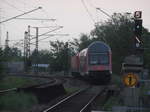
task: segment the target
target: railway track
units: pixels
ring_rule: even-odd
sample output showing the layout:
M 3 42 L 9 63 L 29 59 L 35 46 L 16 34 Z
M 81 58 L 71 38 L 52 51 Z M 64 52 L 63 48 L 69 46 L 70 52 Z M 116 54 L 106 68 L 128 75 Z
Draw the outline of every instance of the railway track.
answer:
M 22 73 L 24 74 L 15 74 L 7 75 L 8 77 L 11 76 L 23 77 L 34 78 L 41 79 L 45 79 L 49 80 L 50 79 L 54 79 L 61 80 L 62 83 L 65 83 L 66 81 L 66 79 L 71 79 L 74 77 L 70 76 L 60 76 L 56 75 L 58 76 L 52 75 L 36 75 L 26 74 Z
M 107 88 L 108 87 L 97 87 L 91 86 L 93 87 L 89 87 L 76 92 L 67 97 L 60 101 L 56 104 L 42 111 L 43 112 L 87 112 L 87 109 L 88 111 L 91 104 L 95 99 L 98 96 L 104 92 Z
M 43 104 L 48 102 L 57 97 L 61 95 L 64 95 L 65 94 L 65 90 L 61 82 L 62 81 L 60 81 L 56 79 L 54 81 L 54 79 L 48 82 L 36 85 L 32 85 L 27 87 L 11 88 L 11 89 L 2 90 L 0 91 L 0 95 L 4 95 L 9 93 L 14 94 L 21 92 L 30 93 L 34 94 L 36 97 L 39 103 Z M 12 92 L 13 91 L 15 92 Z
M 45 87 L 43 86 L 56 85 L 54 84 L 59 83 L 56 79 L 52 79 L 54 80 L 51 80 L 48 82 L 35 85 L 33 85 L 26 87 L 13 88 L 2 90 L 0 90 L 0 95 L 4 94 L 9 92 L 16 91 L 24 90 L 30 88 L 43 87 L 41 86 Z
M 60 75 L 51 74 L 47 75 L 40 73 L 38 75 L 36 74 L 37 75 L 33 74 L 21 73 L 11 73 L 8 75 L 6 76 L 12 76 L 25 77 L 31 77 L 35 78 L 33 77 L 38 78 L 52 78 L 54 77 L 59 78 L 63 78 L 61 77 L 66 78 L 70 78 L 73 76 L 65 76 L 60 74 Z
M 2 90 L 0 91 L 0 95 L 3 94 L 4 94 L 11 91 L 17 91 L 17 88 L 12 88 L 10 89 Z

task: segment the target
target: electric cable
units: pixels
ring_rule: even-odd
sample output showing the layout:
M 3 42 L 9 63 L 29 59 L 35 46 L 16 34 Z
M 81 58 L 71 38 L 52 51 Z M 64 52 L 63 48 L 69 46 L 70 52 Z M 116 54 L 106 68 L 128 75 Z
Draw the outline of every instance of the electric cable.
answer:
M 9 3 L 8 1 L 4 0 L 3 1 L 4 3 L 13 8 L 17 10 L 18 11 L 23 12 L 25 11 L 21 10 L 15 6 Z
M 94 20 L 92 15 L 89 11 L 84 1 L 85 0 L 81 0 L 82 3 L 86 11 L 91 19 L 94 23 L 95 25 L 95 20 Z

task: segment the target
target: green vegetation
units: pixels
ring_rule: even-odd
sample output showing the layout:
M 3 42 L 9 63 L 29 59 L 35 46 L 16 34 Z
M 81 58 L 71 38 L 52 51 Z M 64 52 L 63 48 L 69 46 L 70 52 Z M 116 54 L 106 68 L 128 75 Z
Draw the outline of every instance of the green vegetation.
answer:
M 149 94 L 147 94 L 150 90 L 149 83 L 144 82 L 146 83 L 145 84 L 141 84 L 140 87 L 140 96 L 142 97 L 143 96 L 147 96 Z
M 1 80 L 0 86 L 0 90 L 6 89 L 19 87 L 32 85 L 37 84 L 37 82 L 32 80 L 32 79 L 27 78 L 17 77 L 11 76 L 13 77 L 6 77 Z
M 17 49 L 19 48 L 15 48 L 5 47 L 7 48 L 3 49 L 3 51 L 2 58 L 4 63 L 4 61 L 6 62 L 10 61 L 8 62 L 13 61 L 22 61 L 23 57 L 22 59 L 21 53 L 21 50 Z
M 112 96 L 112 98 L 111 96 L 105 104 L 104 103 L 103 110 L 109 111 L 112 110 L 112 107 L 117 105 L 117 106 L 121 105 L 119 103 L 119 98 L 118 98 L 114 96 Z
M 67 93 L 71 93 L 76 91 L 80 89 L 79 88 L 71 87 L 67 88 L 65 88 L 65 89 Z
M 34 95 L 21 92 L 22 93 L 11 92 L 13 93 L 9 93 L 2 96 L 0 96 L 0 111 L 4 110 L 8 111 L 6 110 L 11 111 L 9 110 L 14 111 L 20 112 L 21 110 L 22 112 L 30 108 L 34 105 L 38 103 L 37 99 Z
M 3 51 L 0 47 L 0 81 L 3 77 L 3 73 L 2 75 L 3 69 L 2 61 L 3 59 L 2 60 Z
M 22 61 L 23 59 L 23 57 L 21 55 L 21 50 L 17 49 L 19 48 L 14 48 L 6 47 L 4 49 L 0 48 L 0 79 L 2 79 L 4 74 L 2 73 L 5 72 L 9 72 L 5 70 L 5 67 L 3 63 L 8 62 L 14 61 L 12 62 L 18 61 Z
M 133 54 L 135 49 L 134 48 L 135 45 L 134 40 L 134 30 L 133 32 L 134 26 L 134 22 L 132 18 L 131 20 L 131 15 L 126 13 L 123 14 L 119 13 L 114 13 L 112 16 L 113 19 L 109 19 L 106 21 L 96 25 L 95 29 L 92 30 L 90 34 L 91 35 L 82 34 L 80 38 L 81 39 L 74 39 L 71 43 L 72 46 L 76 46 L 76 50 L 74 51 L 79 51 L 86 47 L 91 43 L 94 41 L 102 41 L 106 43 L 111 47 L 112 51 L 112 61 L 113 73 L 118 74 L 120 74 L 121 68 L 121 64 L 126 56 Z M 144 47 L 148 49 L 144 51 L 146 65 L 149 69 L 150 67 L 150 57 L 149 59 L 150 53 L 150 37 L 150 33 L 147 29 L 143 27 L 143 34 L 141 38 L 142 42 L 144 42 Z
M 31 66 L 31 64 L 39 63 L 44 64 L 42 63 L 49 64 L 50 66 L 50 71 L 68 71 L 70 66 L 70 57 L 85 48 L 91 43 L 95 41 L 102 41 L 109 45 L 111 47 L 112 51 L 113 71 L 115 74 L 119 74 L 121 70 L 121 64 L 126 56 L 130 55 L 132 53 L 133 55 L 134 45 L 135 47 L 134 38 L 134 30 L 133 32 L 134 26 L 134 20 L 130 17 L 133 17 L 128 13 L 122 13 L 124 14 L 118 13 L 114 13 L 111 18 L 103 22 L 96 24 L 94 29 L 89 33 L 91 34 L 81 34 L 79 39 L 74 39 L 71 41 L 67 42 L 59 41 L 60 40 L 50 42 L 50 50 L 42 50 L 38 52 L 38 57 L 35 51 L 32 52 L 31 55 L 27 61 L 28 61 L 26 65 Z M 23 61 L 23 56 L 21 56 L 21 51 L 17 48 L 11 48 L 8 46 L 4 49 L 0 49 L 0 61 L 6 61 L 4 62 L 11 61 Z M 144 48 L 146 48 L 144 55 L 145 63 L 147 68 L 150 68 L 150 39 L 150 33 L 147 29 L 143 27 L 143 34 L 140 40 L 144 43 Z M 2 71 L 1 62 L 0 64 L 0 72 Z
M 123 84 L 122 83 L 122 78 L 121 80 L 122 76 L 114 74 L 112 74 L 112 79 L 111 80 L 112 84 L 119 85 Z
M 0 96 L 0 111 L 3 110 L 19 111 L 20 112 L 20 111 L 28 109 L 32 107 L 33 105 L 38 103 L 37 98 L 33 95 L 28 93 L 18 92 L 7 92 L 9 93 Z M 0 86 L 0 90 L 12 88 L 17 87 L 27 86 L 29 85 L 36 84 L 37 82 L 27 78 L 17 77 L 11 76 L 13 77 L 6 77 L 1 80 Z

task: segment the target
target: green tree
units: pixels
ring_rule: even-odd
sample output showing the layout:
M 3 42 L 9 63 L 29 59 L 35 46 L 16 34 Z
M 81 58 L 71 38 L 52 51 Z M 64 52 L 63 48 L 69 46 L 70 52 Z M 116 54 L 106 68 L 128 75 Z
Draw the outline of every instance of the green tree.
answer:
M 2 64 L 3 58 L 3 51 L 1 47 L 0 49 L 0 79 L 2 79 L 3 66 Z
M 70 61 L 70 53 L 71 49 L 67 46 L 69 46 L 68 43 L 69 42 L 64 42 L 60 41 L 56 40 L 58 41 L 51 41 L 50 44 L 51 48 L 50 46 L 50 51 L 52 55 L 51 56 L 50 63 L 50 67 L 52 70 L 53 71 L 62 71 L 62 70 L 64 71 L 68 71 L 70 64 L 69 59 Z
M 3 51 L 3 61 L 22 61 L 23 57 L 22 59 L 21 53 L 21 49 L 20 51 L 18 48 L 14 48 L 6 47 Z
M 142 38 L 143 36 L 144 49 L 145 47 L 144 52 L 144 61 L 145 67 L 149 69 L 150 71 L 150 57 L 149 59 L 150 55 L 150 31 L 149 33 L 147 29 L 143 29 L 143 33 Z
M 96 27 L 91 33 L 92 36 L 96 37 L 96 39 L 102 41 L 106 43 L 110 46 L 112 50 L 113 68 L 114 72 L 119 73 L 121 69 L 121 64 L 125 56 L 129 56 L 127 55 L 131 54 L 132 50 L 134 47 L 134 38 L 133 29 L 134 23 L 132 19 L 131 19 L 129 14 L 125 14 L 115 13 L 114 14 L 111 19 L 105 22 L 100 24 L 101 25 L 96 25 Z
M 94 41 L 94 38 L 90 38 L 90 35 L 85 34 L 81 34 L 80 38 L 79 39 L 75 39 L 71 42 L 70 43 L 72 47 L 72 52 L 74 53 L 75 52 L 79 52 L 85 48 L 89 46 L 88 45 Z
M 119 74 L 121 69 L 121 64 L 126 56 L 131 55 L 134 51 L 135 43 L 134 30 L 133 32 L 134 26 L 134 22 L 130 14 L 125 13 L 125 14 L 118 13 L 114 13 L 112 16 L 112 18 L 106 21 L 99 24 L 96 24 L 94 29 L 91 31 L 90 35 L 82 34 L 80 38 L 81 39 L 74 39 L 72 43 L 72 45 L 76 46 L 76 51 L 80 51 L 85 48 L 91 43 L 94 41 L 102 41 L 109 45 L 111 47 L 112 51 L 113 70 L 115 73 Z M 145 47 L 150 48 L 149 41 L 150 43 L 150 39 L 147 40 L 148 37 L 150 37 L 150 33 L 143 27 L 143 33 L 142 40 L 144 41 Z M 149 59 L 150 53 L 146 52 L 145 53 L 145 59 L 148 65 L 150 66 L 150 61 Z
M 50 59 L 50 54 L 51 56 L 50 51 L 46 50 L 42 50 L 38 51 L 38 56 L 35 49 L 32 53 L 30 58 L 31 58 L 33 64 L 37 63 L 38 62 L 40 64 L 48 64 Z
M 0 74 L 2 70 L 2 62 L 3 58 L 2 60 L 3 56 L 3 51 L 0 47 Z

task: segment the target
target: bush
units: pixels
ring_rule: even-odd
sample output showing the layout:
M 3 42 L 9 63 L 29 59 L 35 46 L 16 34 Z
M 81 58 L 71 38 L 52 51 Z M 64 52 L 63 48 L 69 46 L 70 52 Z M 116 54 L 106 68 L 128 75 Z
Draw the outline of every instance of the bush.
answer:
M 10 77 L 6 77 L 2 79 L 4 80 L 1 80 L 0 84 L 0 88 L 1 90 L 4 89 L 15 88 L 24 86 L 33 85 L 39 83 L 36 81 L 34 81 L 31 79 L 19 77 L 15 77 L 14 76 Z
M 34 95 L 21 92 L 22 93 L 11 92 L 13 93 L 6 94 L 0 97 L 0 110 L 11 110 L 18 111 L 22 110 L 23 111 L 28 109 L 32 107 L 33 105 L 38 103 L 37 99 Z
M 3 75 L 3 68 L 1 62 L 0 65 L 0 80 L 2 80 L 4 76 Z
M 118 85 L 119 87 L 122 83 L 122 76 L 114 74 L 112 74 L 112 83 Z M 122 74 L 121 73 L 121 75 L 122 75 Z
M 119 107 L 118 98 L 114 97 L 110 97 L 106 103 L 104 104 L 103 109 L 108 111 L 112 110 L 112 107 L 117 105 L 117 107 L 118 105 Z

